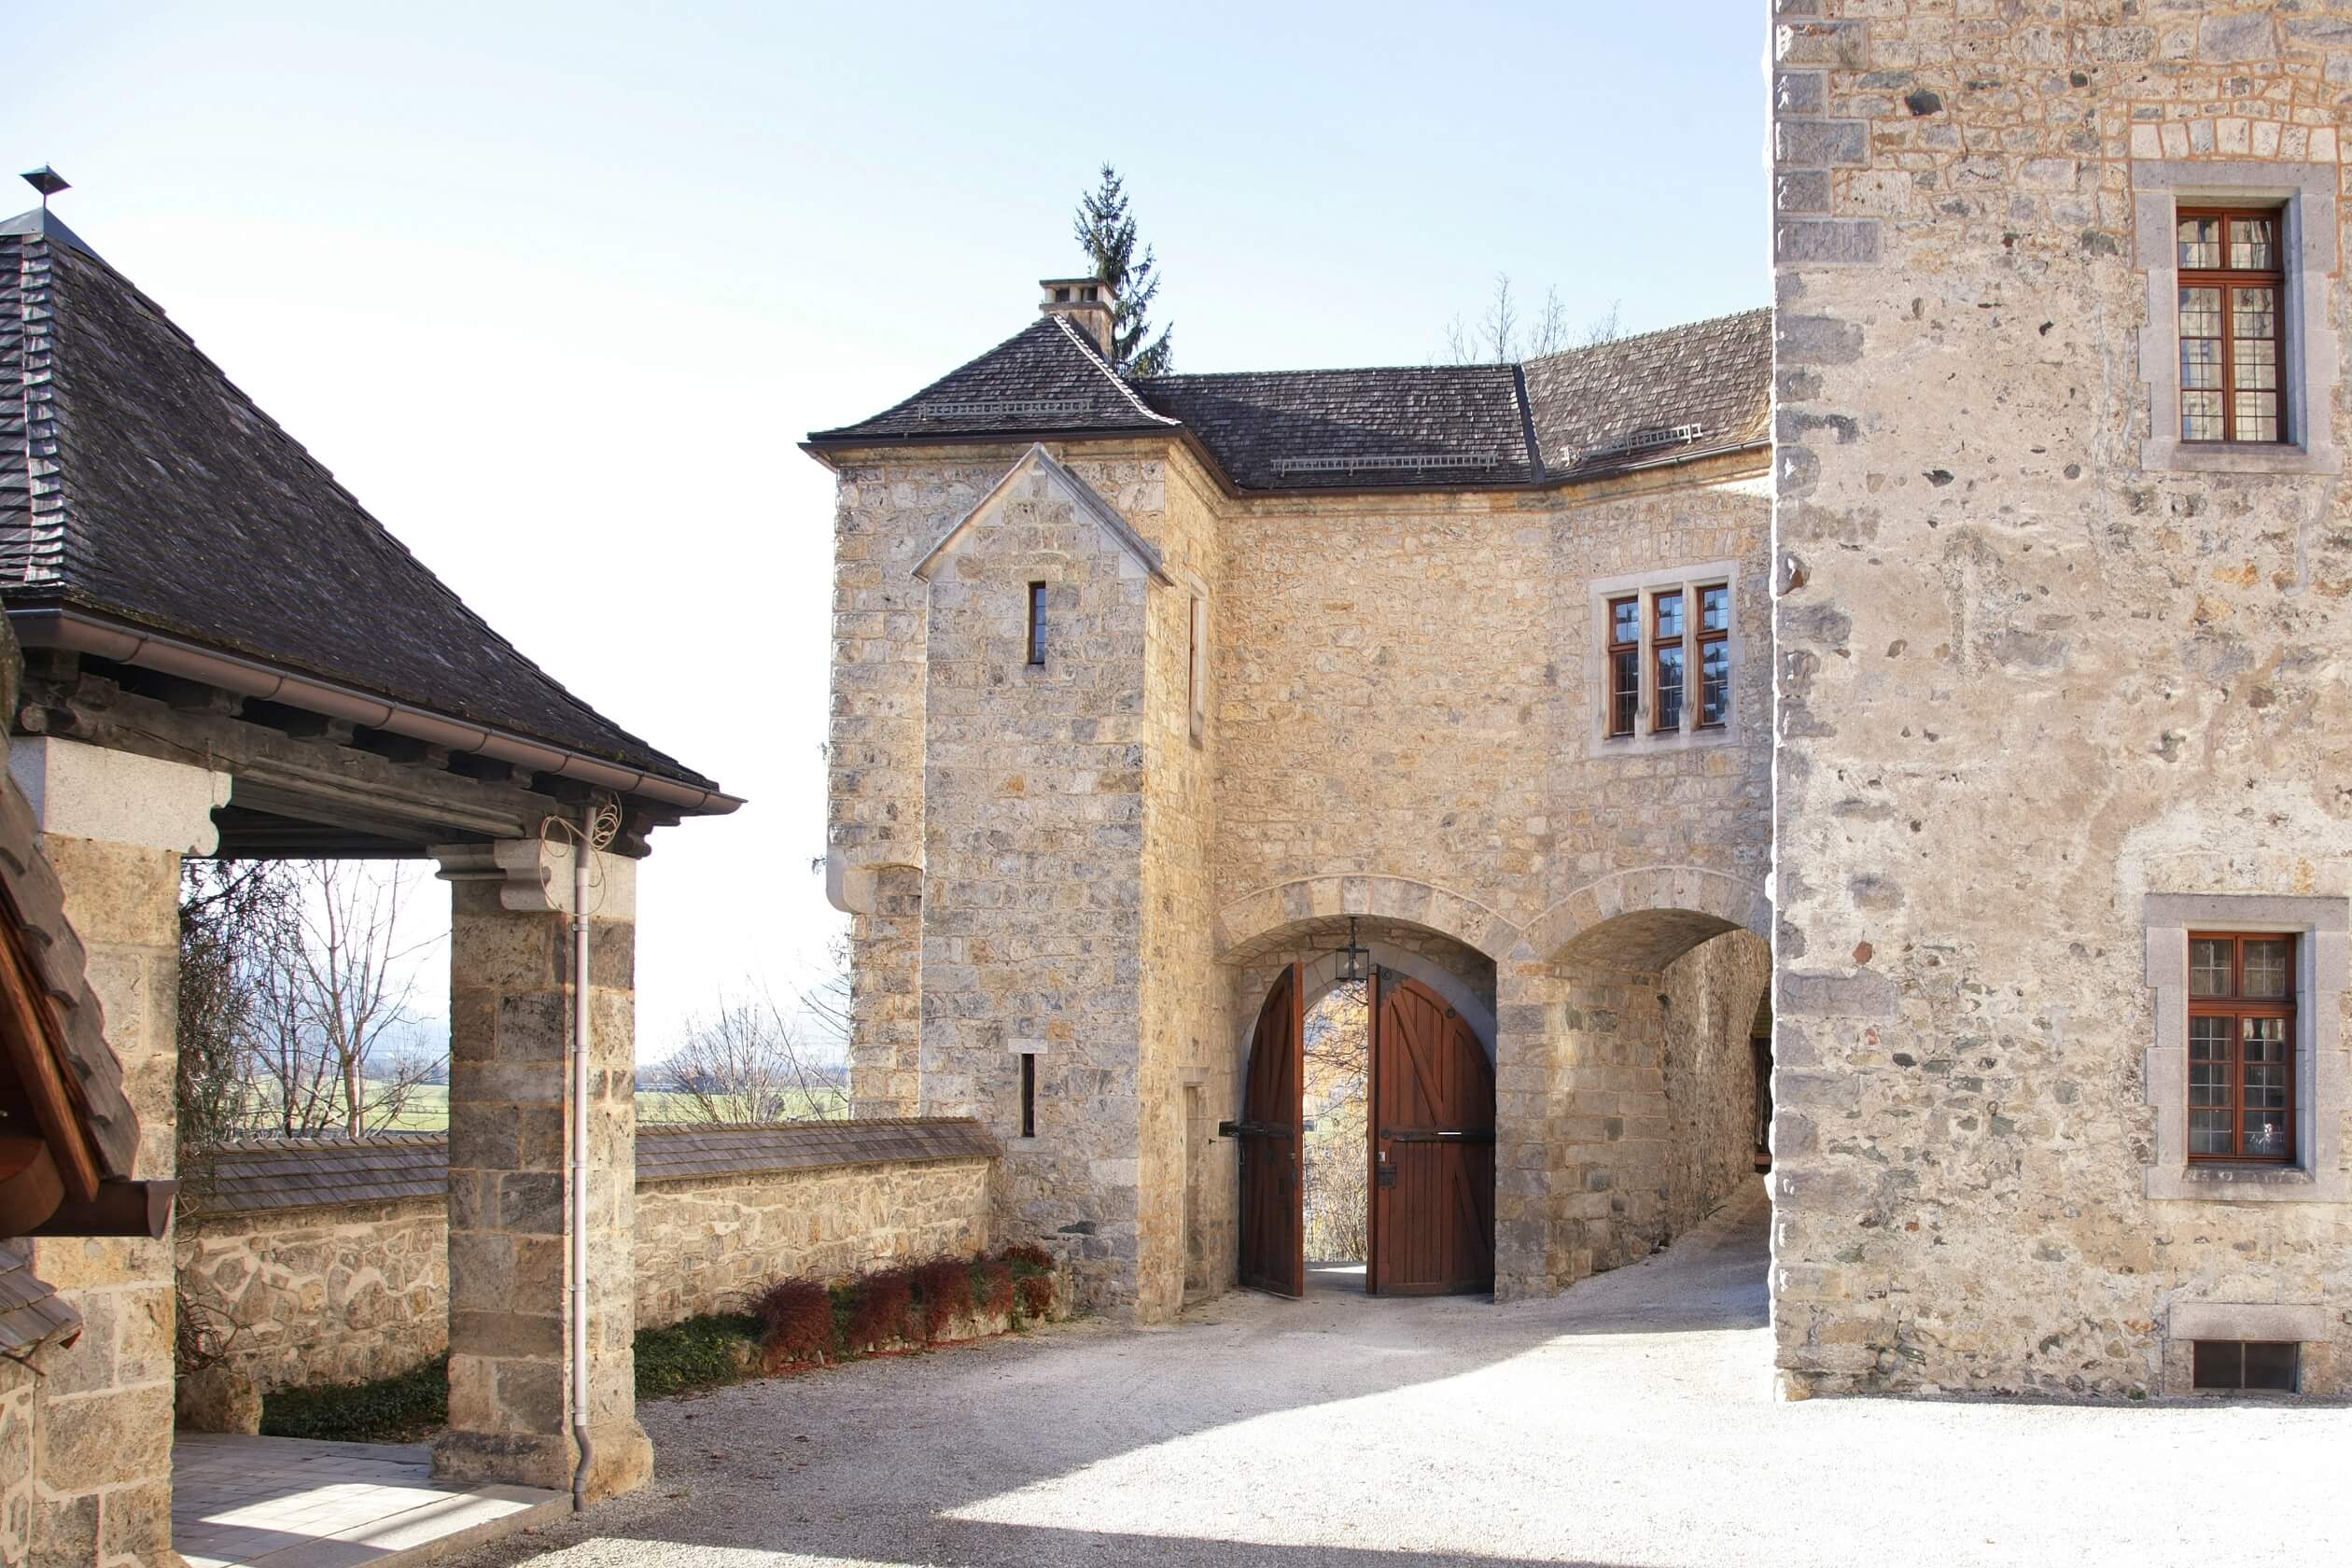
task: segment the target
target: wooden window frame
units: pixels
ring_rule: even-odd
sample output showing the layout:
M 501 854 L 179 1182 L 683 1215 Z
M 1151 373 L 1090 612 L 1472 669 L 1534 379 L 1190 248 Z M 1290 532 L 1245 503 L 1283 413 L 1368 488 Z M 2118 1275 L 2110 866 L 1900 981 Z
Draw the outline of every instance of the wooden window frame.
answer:
M 2173 375 L 2179 398 L 2177 440 L 2184 445 L 2205 447 L 2241 445 L 2271 447 L 2292 445 L 2288 390 L 2287 278 L 2284 264 L 2288 228 L 2284 208 L 2278 205 L 2223 207 L 2182 205 L 2176 210 L 2170 238 L 2177 268 Z M 2273 363 L 2276 435 L 2271 439 L 2243 441 L 2236 435 L 2238 389 L 2235 385 L 2236 352 L 2234 296 L 2237 289 L 2265 287 L 2273 292 Z M 2220 393 L 2223 435 L 2218 441 L 2186 435 L 2187 403 L 2191 389 L 2182 385 L 2181 346 L 2187 340 L 2178 329 L 2178 292 L 2192 288 L 2219 289 L 2221 336 Z M 2229 256 L 2231 219 L 2263 219 L 2272 225 L 2274 267 L 2267 269 L 2192 269 L 2178 265 L 2180 226 L 2190 220 L 2217 220 L 2220 226 L 2219 248 L 2225 264 Z
M 1652 686 L 1652 734 L 1673 734 L 1686 729 L 1685 719 L 1689 709 L 1690 666 L 1687 645 L 1690 633 L 1692 586 L 1685 584 L 1649 591 L 1650 653 L 1647 662 Z M 1665 655 L 1669 651 L 1683 654 L 1677 707 L 1672 723 L 1666 722 L 1665 682 L 1662 676 Z M 1663 603 L 1671 598 L 1682 601 L 1682 631 L 1672 637 L 1663 635 L 1660 619 Z
M 1046 624 L 1045 599 L 1048 584 L 1042 581 L 1032 581 L 1027 586 L 1027 623 L 1026 638 L 1027 663 L 1034 667 L 1045 665 L 1044 636 Z
M 1604 651 L 1608 674 L 1607 734 L 1612 739 L 1633 736 L 1639 732 L 1641 650 L 1640 639 L 1642 596 L 1637 594 L 1613 596 L 1603 601 L 1608 631 Z M 1618 640 L 1617 634 L 1620 607 L 1634 607 L 1634 637 L 1630 640 Z M 1634 679 L 1631 692 L 1619 679 L 1621 655 L 1632 653 Z
M 1690 627 L 1695 658 L 1686 671 L 1686 705 L 1691 707 L 1693 729 L 1716 730 L 1728 727 L 1730 713 L 1732 679 L 1729 651 L 1730 624 L 1737 609 L 1731 603 L 1729 582 L 1706 582 L 1693 585 L 1687 591 L 1694 596 L 1696 605 L 1703 607 L 1706 595 L 1718 592 L 1724 595 L 1726 609 L 1724 627 L 1711 631 L 1705 628 L 1703 608 L 1695 615 L 1687 606 L 1686 624 Z M 1722 716 L 1712 721 L 1705 717 L 1706 679 L 1705 672 L 1707 651 L 1717 645 L 1725 649 L 1724 703 Z M 1689 704 L 1690 678 L 1695 667 L 1698 703 Z
M 2195 1019 L 2220 1018 L 2231 1020 L 2228 1074 L 2232 1153 L 2198 1153 L 2193 1146 L 2193 1131 L 2185 1140 L 2190 1165 L 2292 1167 L 2298 1163 L 2298 1140 L 2300 1050 L 2297 980 L 2300 971 L 2302 933 L 2291 931 L 2224 931 L 2193 930 L 2188 932 L 2189 1073 L 2194 1074 Z M 2285 1146 L 2282 1154 L 2245 1154 L 2245 1076 L 2243 1020 L 2249 1018 L 2284 1019 Z M 2244 950 L 2249 942 L 2285 943 L 2288 986 L 2285 998 L 2249 998 L 2244 995 Z M 2229 995 L 2205 998 L 2196 994 L 2195 961 L 2198 944 L 2208 941 L 2232 945 Z M 2196 1110 L 2219 1108 L 2195 1106 L 2193 1086 L 2186 1092 L 2191 1127 Z

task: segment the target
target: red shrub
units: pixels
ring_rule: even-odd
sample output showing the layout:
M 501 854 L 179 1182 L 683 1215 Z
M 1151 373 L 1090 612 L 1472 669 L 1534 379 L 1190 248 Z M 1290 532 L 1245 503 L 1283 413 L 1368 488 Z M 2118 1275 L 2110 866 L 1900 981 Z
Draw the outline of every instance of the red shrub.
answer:
M 1017 1281 L 1017 1291 L 1020 1309 L 1025 1315 L 1042 1319 L 1048 1313 L 1054 1300 L 1054 1277 L 1048 1272 L 1022 1274 Z
M 962 1260 L 943 1256 L 927 1262 L 915 1270 L 914 1286 L 921 1304 L 924 1338 L 930 1342 L 939 1341 L 956 1319 L 969 1314 L 973 1307 L 973 1282 L 970 1266 Z
M 1056 1267 L 1056 1261 L 1052 1254 L 1037 1243 L 1029 1242 L 1005 1246 L 997 1256 L 1007 1264 L 1023 1265 L 1039 1269 L 1051 1270 Z
M 889 1268 L 866 1276 L 855 1285 L 856 1297 L 846 1335 L 851 1351 L 867 1351 L 916 1337 L 910 1333 L 910 1319 L 913 1303 L 913 1271 L 903 1268 Z
M 759 1297 L 754 1308 L 764 1327 L 762 1347 L 771 1367 L 813 1364 L 825 1358 L 834 1348 L 834 1321 L 830 1296 L 823 1284 L 805 1277 L 791 1277 L 773 1282 Z
M 1012 1313 L 1015 1299 L 1015 1281 L 1012 1266 L 1000 1260 L 984 1260 L 973 1265 L 973 1292 L 981 1311 L 993 1315 L 1002 1316 Z

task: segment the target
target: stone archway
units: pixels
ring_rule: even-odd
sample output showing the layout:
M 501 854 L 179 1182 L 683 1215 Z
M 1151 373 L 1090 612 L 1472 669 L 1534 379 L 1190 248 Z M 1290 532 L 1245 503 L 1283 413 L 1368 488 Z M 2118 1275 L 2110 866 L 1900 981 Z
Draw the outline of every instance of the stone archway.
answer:
M 1657 866 L 1632 869 L 1600 877 L 1546 910 L 1526 927 L 1526 952 L 1544 962 L 1591 962 L 1620 970 L 1657 971 L 1701 943 L 1734 929 L 1745 929 L 1771 942 L 1771 903 L 1760 885 L 1732 875 L 1693 866 Z

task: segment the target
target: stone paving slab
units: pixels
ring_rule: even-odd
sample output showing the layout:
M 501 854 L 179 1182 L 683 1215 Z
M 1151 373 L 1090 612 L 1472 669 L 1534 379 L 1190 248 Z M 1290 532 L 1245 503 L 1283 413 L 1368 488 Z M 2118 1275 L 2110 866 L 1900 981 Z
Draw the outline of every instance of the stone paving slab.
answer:
M 428 1449 L 422 1446 L 335 1443 L 239 1435 L 180 1434 L 175 1442 L 174 1545 L 190 1568 L 395 1568 L 484 1545 L 530 1525 L 550 1522 L 569 1514 L 569 1498 L 564 1493 L 513 1486 L 460 1487 L 433 1480 Z

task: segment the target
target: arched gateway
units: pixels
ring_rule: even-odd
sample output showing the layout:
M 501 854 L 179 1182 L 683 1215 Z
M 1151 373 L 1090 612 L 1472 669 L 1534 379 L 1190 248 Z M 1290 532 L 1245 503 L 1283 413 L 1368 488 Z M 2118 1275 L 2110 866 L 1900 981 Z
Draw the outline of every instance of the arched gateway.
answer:
M 1462 1013 L 1420 981 L 1381 967 L 1367 981 L 1368 1057 L 1366 1292 L 1375 1295 L 1484 1293 L 1494 1283 L 1495 1087 L 1491 1050 Z M 1261 1008 L 1246 1070 L 1242 1118 L 1232 1127 L 1240 1149 L 1239 1278 L 1244 1285 L 1293 1297 L 1303 1294 L 1305 1279 L 1304 1169 L 1304 1039 L 1309 983 L 1304 963 L 1284 969 Z

